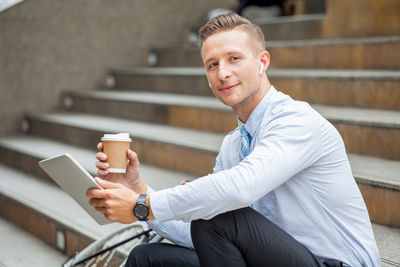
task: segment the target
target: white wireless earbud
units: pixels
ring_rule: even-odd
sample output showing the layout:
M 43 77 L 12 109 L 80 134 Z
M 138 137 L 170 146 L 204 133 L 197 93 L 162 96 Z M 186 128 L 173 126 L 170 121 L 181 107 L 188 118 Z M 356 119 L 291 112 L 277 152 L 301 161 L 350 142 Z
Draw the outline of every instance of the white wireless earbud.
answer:
M 261 75 L 263 71 L 264 67 L 265 66 L 261 63 L 263 62 L 260 62 L 260 67 L 259 74 Z
M 211 89 L 212 89 L 211 85 L 207 77 L 208 84 Z

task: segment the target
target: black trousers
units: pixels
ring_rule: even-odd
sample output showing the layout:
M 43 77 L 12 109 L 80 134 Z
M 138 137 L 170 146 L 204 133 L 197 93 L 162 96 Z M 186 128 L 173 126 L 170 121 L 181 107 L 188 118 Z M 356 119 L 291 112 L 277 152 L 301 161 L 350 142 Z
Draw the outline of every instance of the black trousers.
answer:
M 258 212 L 250 208 L 243 208 L 218 215 L 210 220 L 196 220 L 191 223 L 191 235 L 195 250 L 165 243 L 142 244 L 134 248 L 130 254 L 126 266 L 131 267 L 136 266 L 140 267 L 153 266 L 173 266 L 177 267 L 182 266 L 230 267 L 243 266 L 259 267 L 276 266 L 282 267 L 289 266 L 320 267 L 331 266 L 320 262 L 309 250 Z M 340 262 L 334 261 L 332 266 L 341 266 Z

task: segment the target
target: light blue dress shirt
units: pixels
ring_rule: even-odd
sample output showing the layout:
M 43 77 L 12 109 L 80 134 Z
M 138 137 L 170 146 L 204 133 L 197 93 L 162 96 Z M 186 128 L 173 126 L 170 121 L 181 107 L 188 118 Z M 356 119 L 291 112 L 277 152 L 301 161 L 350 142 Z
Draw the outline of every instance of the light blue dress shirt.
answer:
M 209 219 L 219 214 L 243 207 L 250 206 L 288 233 L 305 246 L 315 255 L 323 259 L 335 259 L 340 260 L 352 266 L 380 266 L 380 259 L 367 210 L 364 202 L 353 176 L 341 136 L 331 124 L 305 102 L 296 101 L 272 87 L 251 114 L 245 126 L 251 137 L 250 154 L 241 161 L 239 157 L 240 145 L 240 133 L 238 129 L 244 124 L 238 119 L 239 127 L 225 137 L 218 155 L 213 173 L 186 184 L 155 192 L 149 187 L 151 208 L 156 219 L 148 222 L 151 227 L 164 237 L 182 246 L 193 247 L 190 235 L 190 221 L 198 219 Z

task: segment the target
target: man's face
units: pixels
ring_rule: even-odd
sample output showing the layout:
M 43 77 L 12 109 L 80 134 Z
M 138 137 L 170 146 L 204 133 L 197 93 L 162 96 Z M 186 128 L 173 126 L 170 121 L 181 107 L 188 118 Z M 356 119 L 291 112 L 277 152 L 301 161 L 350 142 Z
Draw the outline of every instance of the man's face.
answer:
M 255 54 L 255 49 L 251 42 L 247 33 L 239 30 L 231 30 L 213 34 L 204 41 L 202 48 L 202 56 L 206 71 L 207 77 L 214 93 L 217 98 L 226 105 L 232 107 L 236 112 L 241 108 L 254 108 L 253 102 L 257 102 L 257 93 L 261 87 L 260 62 L 259 58 Z

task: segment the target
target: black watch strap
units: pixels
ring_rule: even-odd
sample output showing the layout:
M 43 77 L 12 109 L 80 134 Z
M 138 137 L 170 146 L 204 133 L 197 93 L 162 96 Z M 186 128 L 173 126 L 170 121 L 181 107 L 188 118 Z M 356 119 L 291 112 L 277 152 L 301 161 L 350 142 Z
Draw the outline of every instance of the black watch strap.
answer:
M 138 198 L 137 204 L 142 204 L 146 205 L 146 201 L 144 200 L 146 200 L 146 196 L 148 195 L 145 194 L 140 194 Z
M 149 214 L 149 208 L 146 203 L 146 194 L 140 194 L 138 198 L 137 202 L 133 209 L 133 212 L 136 218 L 140 221 L 147 221 L 147 217 Z

